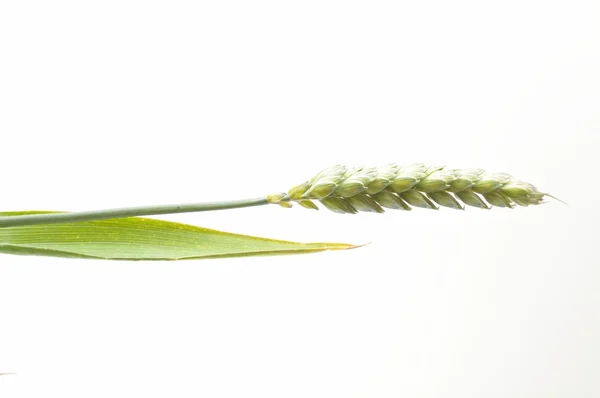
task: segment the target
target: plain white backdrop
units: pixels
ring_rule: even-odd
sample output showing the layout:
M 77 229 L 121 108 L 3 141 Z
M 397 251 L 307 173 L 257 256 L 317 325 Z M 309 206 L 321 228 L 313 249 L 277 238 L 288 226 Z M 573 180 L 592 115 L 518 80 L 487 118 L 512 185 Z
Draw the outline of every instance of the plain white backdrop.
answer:
M 176 262 L 108 262 L 0 255 L 0 374 L 0 394 L 1 398 L 60 397 L 592 397 L 600 396 L 600 262 L 598 258 L 598 155 L 600 147 L 600 5 L 597 1 L 434 2 L 276 1 L 233 2 L 155 1 L 7 1 L 0 2 L 0 119 L 2 192 L 0 210 L 75 210 L 252 197 L 287 189 L 332 164 L 430 163 L 507 172 L 567 201 L 569 206 L 553 201 L 537 208 L 393 212 L 352 216 L 270 207 L 162 218 L 235 232 L 300 241 L 334 241 L 372 244 L 356 250 L 299 256 Z

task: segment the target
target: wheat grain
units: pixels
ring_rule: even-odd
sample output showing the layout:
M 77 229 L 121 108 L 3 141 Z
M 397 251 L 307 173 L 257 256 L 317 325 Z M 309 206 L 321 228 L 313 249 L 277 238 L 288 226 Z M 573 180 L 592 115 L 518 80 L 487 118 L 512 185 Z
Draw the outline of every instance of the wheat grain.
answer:
M 342 213 L 373 212 L 382 213 L 384 208 L 393 209 L 409 210 L 413 207 L 436 209 L 440 206 L 456 209 L 464 209 L 464 205 L 486 209 L 493 207 L 507 207 L 537 205 L 544 202 L 544 197 L 549 195 L 541 192 L 531 184 L 520 181 L 505 173 L 488 173 L 479 169 L 446 169 L 442 167 L 432 167 L 421 164 L 413 164 L 401 167 L 395 164 L 390 164 L 379 167 L 363 168 L 350 168 L 340 165 L 321 171 L 311 179 L 290 189 L 287 194 L 269 195 L 269 202 L 288 207 L 295 201 L 305 208 L 319 209 L 313 201 L 318 201 L 331 211 Z

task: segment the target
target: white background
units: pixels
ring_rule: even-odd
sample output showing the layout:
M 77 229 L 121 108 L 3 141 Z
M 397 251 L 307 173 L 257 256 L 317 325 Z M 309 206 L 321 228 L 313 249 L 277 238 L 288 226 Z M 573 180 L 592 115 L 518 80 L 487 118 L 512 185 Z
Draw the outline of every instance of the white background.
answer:
M 275 206 L 209 214 L 177 215 L 166 219 L 242 233 L 304 241 L 373 242 L 362 249 L 301 256 L 146 263 L 71 260 L 0 255 L 0 372 L 18 373 L 0 377 L 0 397 L 9 397 L 596 397 L 600 395 L 600 305 L 598 245 L 598 154 L 600 147 L 600 5 L 598 1 L 541 2 L 403 2 L 305 1 L 301 2 L 13 1 L 0 2 L 0 64 L 1 210 L 75 210 L 252 197 L 287 189 L 332 164 L 430 163 L 507 172 L 569 202 L 569 207 L 554 201 L 534 209 L 394 212 L 348 216 Z

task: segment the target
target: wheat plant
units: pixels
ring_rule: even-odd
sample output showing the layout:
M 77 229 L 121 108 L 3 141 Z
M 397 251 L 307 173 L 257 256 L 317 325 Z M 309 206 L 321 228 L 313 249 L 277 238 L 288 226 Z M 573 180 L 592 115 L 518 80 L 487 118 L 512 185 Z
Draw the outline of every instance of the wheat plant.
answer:
M 339 243 L 300 243 L 227 233 L 188 225 L 140 217 L 155 215 L 222 210 L 275 204 L 290 208 L 294 203 L 309 209 L 319 209 L 317 202 L 333 212 L 351 214 L 362 212 L 384 213 L 384 209 L 410 210 L 414 207 L 437 210 L 439 206 L 463 210 L 465 205 L 479 208 L 528 206 L 541 204 L 548 195 L 529 183 L 523 182 L 503 173 L 488 173 L 478 169 L 449 169 L 418 164 L 403 166 L 389 164 L 378 167 L 347 167 L 339 165 L 323 170 L 311 179 L 293 187 L 286 193 L 278 193 L 251 199 L 206 203 L 179 204 L 72 212 L 33 211 L 0 213 L 0 253 L 121 260 L 170 260 L 303 253 L 354 248 L 358 246 Z

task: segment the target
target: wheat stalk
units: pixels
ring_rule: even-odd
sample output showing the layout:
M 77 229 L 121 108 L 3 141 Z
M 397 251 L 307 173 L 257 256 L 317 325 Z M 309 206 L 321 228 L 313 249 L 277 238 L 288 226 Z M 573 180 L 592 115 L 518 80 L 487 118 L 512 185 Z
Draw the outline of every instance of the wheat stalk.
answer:
M 492 206 L 512 208 L 516 205 L 525 206 L 542 204 L 545 196 L 554 197 L 539 191 L 532 185 L 515 179 L 506 173 L 491 174 L 478 169 L 457 170 L 416 164 L 400 167 L 393 163 L 380 167 L 364 168 L 349 168 L 339 165 L 322 171 L 310 180 L 296 186 L 285 193 L 279 193 L 257 198 L 230 201 L 149 206 L 96 210 L 67 213 L 32 212 L 20 215 L 0 215 L 0 228 L 47 224 L 69 223 L 130 217 L 223 210 L 274 204 L 290 208 L 293 202 L 310 209 L 320 209 L 313 201 L 318 201 L 331 211 L 342 213 L 372 212 L 383 213 L 384 208 L 410 210 L 414 207 L 438 209 L 437 205 L 457 209 L 464 209 L 463 203 L 470 206 L 488 209 Z
M 484 209 L 495 207 L 513 208 L 517 205 L 522 206 L 537 205 L 544 202 L 544 196 L 551 196 L 541 192 L 531 184 L 520 181 L 505 173 L 488 173 L 479 169 L 469 169 L 461 170 L 415 164 L 400 167 L 394 163 L 379 167 L 363 168 L 365 167 L 349 168 L 339 165 L 322 171 L 309 180 L 290 189 L 287 194 L 275 194 L 268 197 L 269 203 L 276 203 L 289 208 L 294 201 L 305 208 L 318 209 L 314 201 L 318 201 L 331 211 L 342 213 L 373 212 L 382 213 L 384 208 L 393 209 L 409 210 L 413 207 L 436 209 L 440 206 L 456 209 L 464 209 L 463 204 Z

